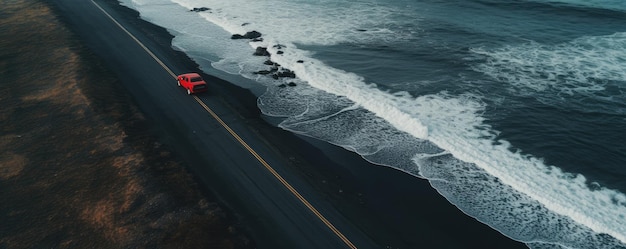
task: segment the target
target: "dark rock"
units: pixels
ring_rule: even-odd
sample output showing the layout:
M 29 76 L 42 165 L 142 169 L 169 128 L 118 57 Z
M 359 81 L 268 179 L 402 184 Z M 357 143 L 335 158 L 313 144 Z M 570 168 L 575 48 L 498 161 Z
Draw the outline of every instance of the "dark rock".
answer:
M 206 11 L 211 9 L 206 7 L 205 7 L 202 7 L 198 8 L 194 8 L 189 11 L 193 11 L 196 12 L 201 12 Z
M 271 71 L 267 70 L 261 70 L 253 73 L 255 74 L 266 75 L 271 73 Z
M 244 23 L 240 26 L 245 26 L 250 24 L 251 23 L 246 23 L 248 22 Z
M 283 54 L 285 52 L 281 51 L 277 51 L 277 54 Z
M 263 47 L 257 47 L 255 53 L 254 51 L 253 55 L 258 56 L 270 56 L 270 54 L 271 53 L 267 52 L 267 49 Z
M 357 29 L 357 31 L 362 32 L 368 31 L 364 29 Z
M 297 63 L 303 63 L 305 61 L 301 60 L 298 60 Z
M 261 37 L 262 34 L 260 32 L 254 31 L 250 31 L 243 35 L 237 34 L 233 34 L 231 37 L 231 39 L 255 39 Z
M 255 38 L 251 40 L 254 42 L 258 42 L 263 41 L 263 38 Z
M 277 44 L 273 46 L 274 48 L 281 49 L 286 46 L 279 44 Z
M 277 86 L 280 88 L 283 88 L 287 86 L 285 84 L 281 84 Z
M 278 72 L 276 75 L 279 77 L 285 77 L 294 78 L 296 77 L 295 73 L 289 70 L 284 70 L 286 71 Z
M 267 60 L 263 63 L 266 65 L 274 65 L 274 61 L 273 63 L 271 60 Z
M 296 86 L 296 83 L 292 82 L 289 82 L 288 85 L 289 86 L 293 87 Z
M 277 74 L 273 74 L 272 77 L 272 78 L 277 79 L 279 79 L 279 76 Z
M 248 32 L 243 36 L 250 39 L 253 39 L 261 37 L 263 35 L 259 32 L 255 31 L 251 31 L 249 32 Z
M 231 37 L 231 39 L 245 39 L 245 37 L 241 36 L 243 35 L 237 34 L 233 34 Z
M 271 72 L 275 72 L 279 70 L 279 67 L 274 66 L 271 68 L 270 69 Z

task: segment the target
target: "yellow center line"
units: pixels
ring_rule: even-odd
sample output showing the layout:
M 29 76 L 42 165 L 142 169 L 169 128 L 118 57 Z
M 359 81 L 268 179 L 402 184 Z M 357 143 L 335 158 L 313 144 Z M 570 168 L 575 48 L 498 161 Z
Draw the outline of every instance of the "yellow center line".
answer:
M 242 145 L 272 174 L 295 196 L 311 211 L 330 229 L 350 248 L 357 248 L 350 241 L 311 204 L 281 176 L 254 150 L 236 133 L 216 114 L 204 103 L 201 99 L 194 95 L 194 99 L 212 116 Z
M 216 120 L 249 152 L 280 182 L 297 198 L 337 236 L 350 248 L 355 249 L 358 248 L 349 240 L 329 221 L 293 187 L 280 175 L 255 151 L 211 109 L 199 98 L 194 95 L 193 98 Z M 93 0 L 90 1 L 98 8 L 138 44 L 159 64 L 175 79 L 176 75 L 142 43 L 99 5 Z

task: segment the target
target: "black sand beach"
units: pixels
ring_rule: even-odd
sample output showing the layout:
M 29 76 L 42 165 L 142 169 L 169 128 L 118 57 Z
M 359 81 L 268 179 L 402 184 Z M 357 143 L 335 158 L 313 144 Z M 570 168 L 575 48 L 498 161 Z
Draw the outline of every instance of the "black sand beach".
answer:
M 1 225 L 0 236 L 0 248 L 47 247 L 132 247 L 237 248 L 336 248 L 342 245 L 298 202 L 259 166 L 246 163 L 250 155 L 238 153 L 243 150 L 191 98 L 175 87 L 175 82 L 134 44 L 132 48 L 125 34 L 102 27 L 106 19 L 90 18 L 77 12 L 97 12 L 90 1 L 24 1 L 22 6 L 34 16 L 45 15 L 41 31 L 24 33 L 33 37 L 25 40 L 2 38 L 2 118 L 0 183 Z M 434 191 L 427 182 L 389 168 L 369 164 L 357 155 L 313 139 L 300 137 L 268 124 L 257 109 L 255 96 L 247 90 L 215 77 L 204 75 L 212 90 L 201 97 L 284 177 L 359 248 L 525 248 L 523 244 L 511 240 L 485 225 L 462 213 Z M 137 13 L 110 0 L 98 2 L 175 72 L 198 71 L 197 65 L 183 54 L 171 49 L 171 36 L 164 30 L 139 19 Z M 68 31 L 67 37 L 59 40 L 59 46 L 66 47 L 40 66 L 33 64 L 15 64 L 13 58 L 42 53 L 19 47 L 35 40 L 31 47 L 48 45 L 51 38 L 34 36 L 48 30 L 50 37 Z M 55 84 L 13 89 L 7 82 L 25 81 L 34 83 L 56 78 Z M 30 19 L 4 19 L 2 28 L 27 23 Z M 14 79 L 12 75 L 27 75 L 26 80 Z M 67 82 L 68 73 L 80 75 Z M 30 78 L 28 71 L 35 71 L 39 74 Z M 10 8 L 2 6 L 3 17 Z M 6 52 L 9 44 L 16 47 Z

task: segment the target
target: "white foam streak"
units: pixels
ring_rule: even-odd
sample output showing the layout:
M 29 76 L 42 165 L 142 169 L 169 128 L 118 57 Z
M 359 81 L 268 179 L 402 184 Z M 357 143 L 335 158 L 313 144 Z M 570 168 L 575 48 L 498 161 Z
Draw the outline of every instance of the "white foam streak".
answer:
M 530 95 L 550 95 L 545 98 L 554 98 L 554 94 L 567 96 L 581 94 L 592 95 L 604 91 L 606 86 L 612 82 L 626 82 L 626 73 L 623 66 L 626 62 L 626 33 L 617 33 L 609 36 L 593 37 L 583 37 L 570 42 L 557 45 L 545 45 L 532 42 L 516 46 L 509 46 L 501 48 L 475 48 L 470 51 L 487 57 L 487 61 L 473 68 L 506 84 L 510 85 L 512 91 Z
M 559 169 L 554 167 L 547 168 L 541 161 L 534 158 L 528 158 L 518 153 L 512 153 L 504 146 L 493 146 L 489 141 L 471 140 L 454 140 L 444 137 L 440 137 L 433 134 L 429 140 L 451 152 L 454 157 L 466 162 L 474 163 L 506 184 L 540 202 L 547 208 L 557 213 L 567 216 L 599 233 L 606 233 L 626 243 L 626 229 L 624 215 L 626 211 L 625 195 L 614 190 L 604 189 L 592 192 L 586 185 L 586 179 L 581 175 L 572 176 L 564 173 Z
M 232 34 L 245 34 L 246 30 L 241 24 L 237 24 L 233 22 L 228 16 L 224 14 L 218 9 L 212 9 L 207 12 L 199 12 L 198 14 L 207 20 L 219 26 L 228 32 Z M 191 10 L 191 9 L 204 6 L 202 2 L 198 1 L 172 1 L 186 8 Z
M 326 0 L 313 2 L 305 1 L 280 1 L 274 0 L 258 1 L 236 0 L 225 1 L 217 0 L 171 0 L 189 9 L 202 6 L 211 7 L 210 11 L 200 13 L 203 17 L 233 34 L 241 34 L 251 30 L 256 30 L 264 34 L 271 34 L 274 39 L 302 44 L 334 44 L 359 40 L 377 39 L 391 35 L 399 39 L 405 35 L 386 29 L 379 21 L 381 16 L 403 15 L 402 11 L 392 10 L 384 6 L 365 1 L 338 1 Z M 361 32 L 360 29 L 367 29 L 369 32 Z
M 359 76 L 329 67 L 318 61 L 308 58 L 306 63 L 294 63 L 285 58 L 294 58 L 289 56 L 273 55 L 272 60 L 282 65 L 290 68 L 297 74 L 299 78 L 307 82 L 312 86 L 330 93 L 341 96 L 344 96 L 358 104 L 362 107 L 387 120 L 391 120 L 393 124 L 402 130 L 418 138 L 426 139 L 428 135 L 428 129 L 418 120 L 396 108 L 393 98 L 390 94 L 382 92 L 373 86 L 364 84 L 363 80 Z M 272 51 L 274 55 L 276 51 Z

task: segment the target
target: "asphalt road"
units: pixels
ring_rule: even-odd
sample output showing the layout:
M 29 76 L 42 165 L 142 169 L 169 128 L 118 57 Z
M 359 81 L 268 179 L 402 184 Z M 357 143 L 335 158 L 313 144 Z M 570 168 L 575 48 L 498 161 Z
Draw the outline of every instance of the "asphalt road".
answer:
M 95 1 L 135 37 L 137 41 L 121 28 L 92 1 L 79 0 L 51 1 L 62 14 L 62 18 L 91 50 L 100 57 L 122 82 L 149 119 L 166 132 L 162 135 L 169 143 L 179 147 L 179 151 L 191 165 L 193 173 L 205 184 L 220 186 L 219 197 L 239 212 L 245 213 L 242 218 L 246 224 L 251 225 L 256 244 L 262 248 L 350 248 L 350 242 L 359 248 L 380 248 L 314 191 L 303 180 L 289 173 L 285 168 L 286 161 L 245 124 L 246 119 L 237 115 L 221 97 L 211 91 L 211 83 L 209 93 L 199 95 L 198 99 L 209 108 L 248 145 L 249 149 L 212 116 L 193 96 L 186 95 L 182 88 L 177 88 L 175 78 L 164 68 L 169 68 L 175 75 L 195 70 L 187 64 L 177 63 L 181 59 L 173 57 L 169 47 L 157 43 L 137 26 L 124 20 L 112 7 L 100 1 Z M 273 169 L 309 203 L 310 208 L 267 169 L 268 164 Z M 159 64 L 138 42 L 138 40 L 164 64 Z M 328 225 L 335 226 L 338 232 L 333 232 Z M 338 233 L 345 235 L 348 241 L 342 240 Z M 312 211 L 311 207 L 319 211 L 319 216 Z M 329 223 L 324 223 L 320 216 L 325 217 Z

